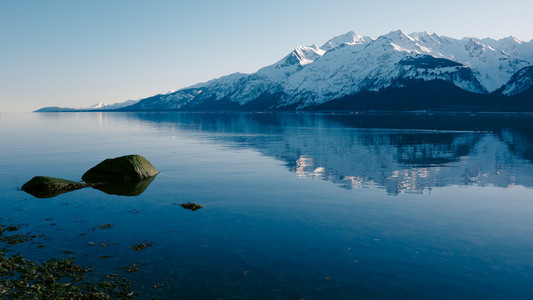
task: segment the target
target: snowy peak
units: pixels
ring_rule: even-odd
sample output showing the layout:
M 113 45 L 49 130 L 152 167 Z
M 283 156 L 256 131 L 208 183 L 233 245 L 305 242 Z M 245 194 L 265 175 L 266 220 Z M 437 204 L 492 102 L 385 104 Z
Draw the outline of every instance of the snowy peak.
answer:
M 327 51 L 340 47 L 344 45 L 350 45 L 361 44 L 373 40 L 369 37 L 364 37 L 359 35 L 352 31 L 350 31 L 342 35 L 337 36 L 331 39 L 321 46 L 320 48 L 326 51 Z
M 309 46 L 299 46 L 293 51 L 283 60 L 286 65 L 297 65 L 304 66 L 311 63 L 315 60 L 323 55 L 326 51 L 319 48 L 315 45 Z
M 415 42 L 415 40 L 407 34 L 405 33 L 401 30 L 395 30 L 397 31 L 392 31 L 389 33 L 378 38 L 389 39 L 395 41 L 406 41 Z
M 312 63 L 324 55 L 326 51 L 314 45 L 308 46 L 299 46 L 282 59 L 272 65 L 264 67 L 259 70 L 254 74 L 247 75 L 251 77 L 259 77 L 265 79 L 260 90 L 264 90 L 278 82 L 290 76 L 299 71 L 304 67 Z
M 421 45 L 425 45 L 425 47 L 429 47 L 434 49 L 436 50 L 443 47 L 442 44 L 446 43 L 443 39 L 434 33 L 430 35 L 426 32 L 417 32 L 409 34 L 410 37 L 414 39 L 416 43 Z
M 512 35 L 510 36 L 509 36 L 500 40 L 501 41 L 507 43 L 511 43 L 520 44 L 524 43 L 524 42 L 520 40 L 516 37 Z
M 471 57 L 478 57 L 484 54 L 488 51 L 496 51 L 491 47 L 486 45 L 474 40 L 475 39 L 469 39 L 469 40 L 465 45 L 465 50 L 469 53 Z
M 437 56 L 441 57 L 443 56 L 433 49 L 435 46 L 441 44 L 435 38 L 424 32 L 420 33 L 416 33 L 409 35 L 400 30 L 396 30 L 398 31 L 393 31 L 386 35 L 379 37 L 375 42 L 381 43 L 381 47 L 391 46 L 395 51 L 418 54 L 424 54 L 433 53 Z
M 87 108 L 81 108 L 84 109 L 89 109 L 87 110 L 96 109 L 100 109 L 105 106 L 107 105 L 104 103 L 98 103 L 96 104 L 95 104 Z
M 481 43 L 492 46 L 494 48 L 501 48 L 512 47 L 516 45 L 520 45 L 526 42 L 520 40 L 516 37 L 512 35 L 498 40 L 490 38 L 484 38 L 479 40 Z
M 78 110 L 110 110 L 117 109 L 129 106 L 137 103 L 140 100 L 129 100 L 124 102 L 111 104 L 99 103 L 87 108 L 82 108 Z

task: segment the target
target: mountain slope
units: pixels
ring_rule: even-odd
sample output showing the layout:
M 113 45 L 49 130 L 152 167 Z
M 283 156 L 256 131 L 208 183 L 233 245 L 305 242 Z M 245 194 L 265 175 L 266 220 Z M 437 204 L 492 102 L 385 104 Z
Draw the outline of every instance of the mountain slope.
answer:
M 503 95 L 508 96 L 514 96 L 522 93 L 533 88 L 533 66 L 529 66 L 520 70 L 512 76 L 508 83 L 505 86 L 502 92 Z
M 497 103 L 494 99 L 500 90 L 517 92 L 503 92 L 505 96 L 515 97 L 526 89 L 506 86 L 507 82 L 517 85 L 519 79 L 511 80 L 522 76 L 516 72 L 533 65 L 533 41 L 523 42 L 511 37 L 499 40 L 470 38 L 454 39 L 424 32 L 408 34 L 398 30 L 374 39 L 351 32 L 332 38 L 321 46 L 300 46 L 279 61 L 252 74 L 236 73 L 166 94 L 152 96 L 119 110 L 304 110 L 328 107 L 329 103 L 345 103 L 345 107 L 372 107 L 355 103 L 363 98 L 372 103 L 372 97 L 394 97 L 393 91 L 408 98 L 401 101 L 410 101 L 409 110 L 430 106 L 424 104 L 424 97 L 431 97 L 433 91 L 441 91 L 442 107 L 446 106 L 445 97 L 460 97 L 452 101 L 475 96 L 475 106 L 482 110 L 484 98 L 489 103 Z M 402 102 L 398 102 L 393 105 L 401 110 Z M 386 103 L 392 103 L 390 98 Z
M 128 100 L 128 101 L 117 103 L 112 104 L 98 103 L 87 108 L 73 108 L 51 107 L 45 107 L 35 111 L 37 112 L 65 112 L 88 111 L 103 111 L 116 110 L 136 104 L 139 101 L 135 100 Z

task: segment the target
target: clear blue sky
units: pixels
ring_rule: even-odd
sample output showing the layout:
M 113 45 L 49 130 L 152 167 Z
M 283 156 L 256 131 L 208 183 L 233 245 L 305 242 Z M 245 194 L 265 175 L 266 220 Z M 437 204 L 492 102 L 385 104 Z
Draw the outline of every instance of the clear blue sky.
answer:
M 395 0 L 355 1 L 342 0 L 314 1 L 287 0 L 261 1 L 246 0 L 206 1 L 179 1 L 93 0 L 89 1 L 55 0 L 50 1 L 0 0 L 0 111 L 29 111 L 45 106 L 84 107 L 100 102 L 111 103 L 141 98 L 183 87 L 235 72 L 253 72 L 280 59 L 298 45 L 321 44 L 332 37 L 352 30 L 361 35 L 378 36 L 401 28 L 404 32 L 425 31 L 458 38 L 467 36 L 499 38 L 512 35 L 526 41 L 533 39 L 533 0 L 497 0 L 399 1 Z

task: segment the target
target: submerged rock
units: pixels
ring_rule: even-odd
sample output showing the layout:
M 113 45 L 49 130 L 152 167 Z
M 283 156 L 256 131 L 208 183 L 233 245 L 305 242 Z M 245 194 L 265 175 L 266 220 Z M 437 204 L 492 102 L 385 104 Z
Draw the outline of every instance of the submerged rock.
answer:
M 178 204 L 182 207 L 186 209 L 188 209 L 194 211 L 199 209 L 203 207 L 202 205 L 194 203 L 189 202 L 189 203 L 182 204 Z
M 122 184 L 139 182 L 144 179 L 152 177 L 158 174 L 159 172 L 150 162 L 140 155 L 128 155 L 105 160 L 89 170 L 82 176 L 82 180 L 93 185 L 103 183 L 118 183 Z
M 88 186 L 87 184 L 63 179 L 50 177 L 40 176 L 35 176 L 30 180 L 23 185 L 21 189 L 26 192 L 38 198 L 51 198 L 64 193 L 83 188 Z

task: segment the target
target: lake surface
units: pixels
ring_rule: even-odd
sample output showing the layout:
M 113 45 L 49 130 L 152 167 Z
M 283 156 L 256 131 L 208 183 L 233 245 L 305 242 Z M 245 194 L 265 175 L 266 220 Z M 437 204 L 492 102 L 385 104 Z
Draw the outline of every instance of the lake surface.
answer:
M 10 247 L 9 254 L 20 253 L 39 262 L 54 257 L 73 256 L 77 263 L 94 268 L 93 277 L 119 271 L 133 262 L 141 267 L 138 272 L 126 274 L 139 298 L 190 299 L 533 299 L 533 114 L 387 114 L 191 113 L 82 113 L 0 114 L 0 224 L 25 224 L 24 231 L 45 234 L 45 239 Z M 43 200 L 19 190 L 23 184 L 37 174 L 79 181 L 83 173 L 104 159 L 127 154 L 141 154 L 161 172 L 142 194 L 132 197 L 107 194 L 96 189 L 86 188 Z M 177 205 L 188 202 L 200 203 L 204 207 L 193 212 Z M 154 243 L 142 251 L 132 251 L 129 247 L 145 241 Z M 113 224 L 112 228 L 98 229 L 105 224 Z

